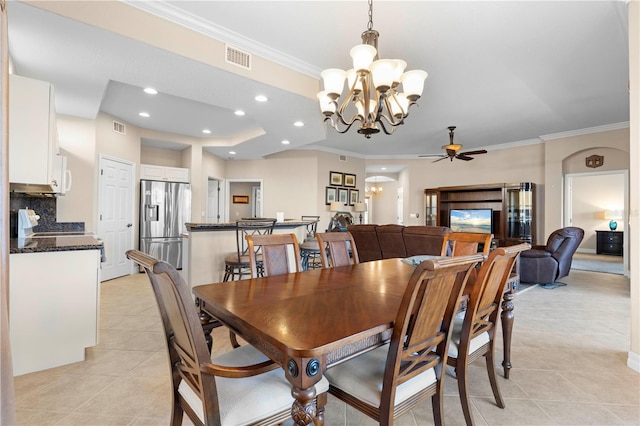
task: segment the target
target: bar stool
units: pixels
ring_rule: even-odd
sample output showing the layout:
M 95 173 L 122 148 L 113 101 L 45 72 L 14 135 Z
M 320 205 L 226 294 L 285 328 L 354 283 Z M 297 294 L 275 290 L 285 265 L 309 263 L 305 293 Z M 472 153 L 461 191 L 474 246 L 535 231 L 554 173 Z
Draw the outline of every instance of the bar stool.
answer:
M 259 219 L 244 219 L 236 221 L 236 244 L 237 242 L 236 252 L 230 254 L 225 257 L 225 271 L 223 281 L 233 281 L 244 278 L 245 274 L 247 278 L 251 276 L 248 252 L 248 245 L 245 236 L 250 235 L 257 235 L 272 234 L 276 219 L 269 219 L 261 218 Z M 260 269 L 262 266 L 262 259 L 259 255 L 257 261 Z
M 307 234 L 304 241 L 299 245 L 301 258 L 301 265 L 303 270 L 318 269 L 322 267 L 319 246 L 315 237 L 317 226 L 320 216 L 302 216 L 301 220 L 314 221 L 306 225 L 307 230 Z

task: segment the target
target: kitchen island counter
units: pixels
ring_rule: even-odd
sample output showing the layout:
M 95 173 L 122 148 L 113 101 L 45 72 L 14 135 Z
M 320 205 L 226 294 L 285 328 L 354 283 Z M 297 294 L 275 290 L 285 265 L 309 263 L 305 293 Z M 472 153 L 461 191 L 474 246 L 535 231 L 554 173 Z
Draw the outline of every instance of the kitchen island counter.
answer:
M 222 281 L 224 275 L 225 261 L 226 256 L 236 251 L 236 223 L 186 223 L 187 233 L 183 234 L 183 267 L 182 274 L 187 282 L 192 287 L 198 285 Z M 286 219 L 282 222 L 276 222 L 274 226 L 274 233 L 279 234 L 294 233 L 301 244 L 307 236 L 307 226 L 318 221 L 310 220 Z
M 204 231 L 208 232 L 213 231 L 224 231 L 235 230 L 236 224 L 235 222 L 229 222 L 225 223 L 185 223 L 186 227 L 189 232 L 200 232 Z M 276 222 L 274 225 L 274 229 L 291 229 L 312 224 L 318 221 L 310 220 L 286 219 L 282 222 Z

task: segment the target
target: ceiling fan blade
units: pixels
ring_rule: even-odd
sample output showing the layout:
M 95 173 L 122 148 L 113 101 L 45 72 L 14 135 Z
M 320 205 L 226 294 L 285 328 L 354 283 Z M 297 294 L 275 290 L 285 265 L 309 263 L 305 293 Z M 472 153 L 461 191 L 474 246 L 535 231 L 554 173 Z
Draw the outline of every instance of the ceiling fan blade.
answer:
M 418 157 L 423 157 L 427 158 L 431 157 L 432 158 L 439 158 L 444 156 L 440 154 L 425 154 L 423 155 L 418 155 Z
M 474 155 L 485 154 L 488 152 L 485 150 L 478 150 L 474 151 L 468 151 L 458 154 L 461 155 Z
M 438 159 L 433 161 L 433 163 L 444 160 L 445 159 L 450 158 L 447 156 L 442 156 L 442 157 Z
M 473 157 L 468 157 L 470 156 L 465 155 L 465 153 L 460 154 L 456 155 L 456 158 L 461 160 L 468 161 L 473 160 Z

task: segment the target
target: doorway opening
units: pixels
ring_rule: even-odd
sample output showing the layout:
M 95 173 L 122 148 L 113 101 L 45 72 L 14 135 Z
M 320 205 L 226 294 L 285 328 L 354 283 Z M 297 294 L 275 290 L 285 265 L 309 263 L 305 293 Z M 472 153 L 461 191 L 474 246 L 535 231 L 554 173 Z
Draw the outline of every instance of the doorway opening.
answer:
M 263 217 L 264 194 L 263 187 L 263 179 L 227 179 L 225 187 L 226 189 L 226 196 L 224 196 L 224 202 L 225 222 L 234 222 L 239 219 L 243 218 L 258 217 Z

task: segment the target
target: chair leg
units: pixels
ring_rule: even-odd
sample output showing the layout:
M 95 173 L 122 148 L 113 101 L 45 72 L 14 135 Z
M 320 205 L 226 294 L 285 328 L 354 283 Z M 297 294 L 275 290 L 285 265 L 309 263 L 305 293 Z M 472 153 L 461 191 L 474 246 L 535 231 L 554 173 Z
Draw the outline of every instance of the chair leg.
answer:
M 444 409 L 443 406 L 443 383 L 441 382 L 435 394 L 433 395 L 431 400 L 432 402 L 433 417 L 435 426 L 442 426 L 443 424 Z
M 496 373 L 495 364 L 493 353 L 493 347 L 491 347 L 485 355 L 485 359 L 487 367 L 487 371 L 493 394 L 497 404 L 501 408 L 505 408 L 505 404 L 503 399 L 498 385 Z
M 230 330 L 229 332 L 229 336 L 231 344 L 234 348 L 236 348 L 240 347 L 240 345 L 237 340 L 237 337 L 234 332 Z
M 458 360 L 458 364 L 456 370 L 456 376 L 458 384 L 459 394 L 463 412 L 467 426 L 473 426 L 473 418 L 472 416 L 468 390 L 467 371 L 467 365 L 468 361 L 461 362 L 461 360 Z

